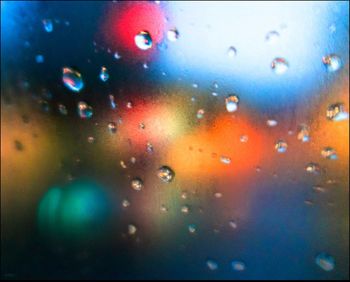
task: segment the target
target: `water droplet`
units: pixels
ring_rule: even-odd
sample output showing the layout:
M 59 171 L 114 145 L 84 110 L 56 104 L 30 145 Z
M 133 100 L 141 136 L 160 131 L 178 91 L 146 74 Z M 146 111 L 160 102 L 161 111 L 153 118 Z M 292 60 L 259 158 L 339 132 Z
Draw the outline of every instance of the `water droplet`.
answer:
M 67 115 L 68 113 L 68 111 L 65 105 L 61 104 L 58 104 L 58 109 L 59 113 L 63 115 Z
M 136 158 L 135 157 L 131 157 L 130 162 L 133 164 L 137 163 L 136 162 Z
M 16 150 L 21 151 L 23 151 L 24 147 L 22 143 L 23 142 L 21 142 L 17 140 L 14 141 L 14 142 Z
M 270 44 L 275 44 L 278 40 L 280 36 L 280 34 L 276 31 L 271 31 L 267 33 L 265 37 L 266 42 Z
M 77 107 L 78 111 L 78 115 L 83 119 L 90 119 L 92 117 L 93 113 L 93 108 L 90 106 L 85 102 L 82 101 L 78 103 Z
M 117 130 L 117 128 L 115 122 L 109 122 L 108 125 L 108 129 L 110 133 L 115 134 Z
M 132 102 L 127 102 L 126 108 L 127 107 L 129 109 L 131 109 L 133 106 Z
M 240 138 L 240 142 L 244 143 L 248 142 L 248 136 L 246 135 L 241 135 Z
M 196 225 L 194 224 L 190 224 L 188 227 L 188 231 L 192 234 L 196 232 Z
M 333 148 L 329 147 L 325 147 L 321 152 L 322 157 L 323 157 L 327 159 L 334 160 L 338 159 L 336 152 Z
M 128 234 L 130 235 L 134 235 L 137 231 L 137 227 L 135 225 L 131 224 L 129 224 L 128 227 Z
M 113 95 L 109 95 L 110 105 L 112 109 L 116 109 L 117 105 L 115 101 L 115 97 Z
M 140 49 L 143 50 L 147 50 L 151 48 L 152 46 L 152 39 L 150 33 L 147 31 L 140 31 L 134 38 L 136 46 Z
M 275 149 L 276 149 L 278 153 L 285 153 L 287 149 L 288 146 L 286 142 L 282 140 L 278 140 L 275 145 Z
M 146 147 L 146 151 L 149 153 L 153 153 L 154 149 L 152 144 L 149 142 L 147 142 Z
M 236 229 L 237 228 L 237 224 L 234 220 L 230 220 L 232 221 L 229 221 L 229 225 L 232 229 Z
M 273 127 L 277 126 L 278 122 L 276 120 L 268 119 L 270 120 L 266 120 L 268 121 L 266 122 L 269 127 Z
M 127 167 L 124 161 L 122 159 L 120 162 L 121 167 L 125 169 L 126 167 L 127 169 Z
M 212 96 L 217 97 L 218 95 L 218 93 L 216 92 L 212 92 Z
M 210 260 L 210 259 L 206 261 L 206 264 L 209 269 L 209 270 L 213 271 L 218 269 L 218 265 L 216 261 L 212 260 Z
M 239 261 L 235 260 L 231 262 L 232 269 L 236 271 L 244 271 L 245 269 L 245 264 L 241 261 Z
M 169 167 L 167 166 L 163 166 L 158 169 L 158 173 L 157 174 L 160 179 L 164 182 L 168 183 L 172 181 L 175 175 L 174 171 Z
M 283 74 L 287 71 L 289 67 L 289 63 L 283 58 L 276 58 L 272 61 L 271 66 L 271 67 L 275 74 L 279 75 Z
M 36 55 L 35 59 L 37 63 L 43 63 L 44 61 L 44 56 L 39 54 L 40 55 Z
M 330 255 L 326 253 L 320 253 L 315 259 L 315 263 L 321 268 L 325 271 L 332 271 L 335 267 L 335 259 Z
M 139 126 L 140 129 L 145 129 L 145 124 L 144 123 L 140 123 Z
M 144 63 L 143 66 L 144 69 L 148 69 L 149 67 L 147 63 Z
M 232 59 L 237 56 L 237 51 L 235 47 L 232 46 L 228 48 L 227 53 L 228 57 L 231 59 Z
M 181 212 L 185 214 L 188 214 L 190 210 L 189 207 L 190 206 L 185 205 L 181 207 Z
M 181 194 L 181 198 L 183 199 L 187 199 L 188 195 L 186 191 L 183 191 Z
M 215 192 L 214 195 L 215 198 L 222 198 L 222 196 L 223 196 L 221 192 Z
M 104 65 L 103 67 L 101 67 L 100 75 L 100 79 L 104 82 L 106 82 L 109 78 L 109 74 L 107 69 Z
M 221 162 L 225 164 L 230 164 L 231 162 L 231 158 L 225 156 L 221 156 L 220 159 Z
M 318 164 L 314 163 L 310 163 L 308 164 L 307 164 L 305 169 L 306 171 L 307 172 L 311 174 L 319 174 L 320 172 L 320 168 Z
M 80 92 L 84 85 L 81 74 L 78 71 L 68 67 L 64 67 L 63 70 L 63 75 L 62 79 L 65 86 L 69 89 L 75 92 Z
M 114 54 L 114 58 L 117 60 L 121 59 L 121 55 L 116 51 Z
M 44 30 L 49 33 L 53 31 L 53 23 L 51 19 L 45 19 L 41 22 L 43 23 Z
M 205 112 L 204 109 L 199 109 L 197 112 L 197 117 L 198 119 L 202 119 L 204 115 Z
M 303 124 L 302 123 L 299 127 L 299 130 L 297 135 L 297 139 L 303 142 L 308 142 L 310 141 L 310 137 L 309 128 L 307 125 Z
M 134 178 L 131 182 L 131 186 L 134 190 L 139 191 L 141 191 L 143 187 L 143 181 L 139 178 Z
M 165 205 L 161 205 L 161 209 L 160 207 L 161 212 L 168 212 L 168 209 Z
M 346 120 L 349 118 L 349 114 L 345 111 L 345 107 L 344 104 L 340 103 L 335 103 L 337 104 L 332 104 L 328 107 L 327 112 L 327 117 L 329 120 L 336 121 L 341 121 Z
M 89 136 L 87 139 L 88 143 L 93 144 L 95 142 L 95 138 L 93 136 Z
M 126 199 L 125 198 L 122 202 L 122 206 L 125 208 L 129 207 L 130 206 L 130 202 Z
M 168 40 L 173 42 L 177 41 L 179 37 L 179 33 L 177 29 L 175 28 L 171 28 L 173 29 L 168 30 L 167 34 L 167 38 Z
M 313 186 L 313 190 L 317 192 L 323 193 L 327 191 L 326 190 L 324 187 L 317 185 L 318 186 Z
M 334 54 L 329 54 L 331 55 L 324 56 L 322 59 L 322 61 L 328 72 L 334 72 L 338 70 L 342 67 L 342 62 L 339 56 L 338 56 Z
M 239 100 L 238 96 L 234 95 L 228 95 L 230 96 L 226 97 L 225 101 L 226 105 L 226 110 L 229 112 L 235 112 L 238 108 Z

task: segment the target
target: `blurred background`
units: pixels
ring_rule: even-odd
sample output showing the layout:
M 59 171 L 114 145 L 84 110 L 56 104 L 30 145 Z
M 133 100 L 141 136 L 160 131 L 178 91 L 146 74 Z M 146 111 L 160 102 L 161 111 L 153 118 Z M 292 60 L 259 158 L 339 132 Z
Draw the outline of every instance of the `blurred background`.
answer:
M 121 1 L 1 1 L 1 279 L 284 279 L 349 279 L 349 1 L 272 2 Z

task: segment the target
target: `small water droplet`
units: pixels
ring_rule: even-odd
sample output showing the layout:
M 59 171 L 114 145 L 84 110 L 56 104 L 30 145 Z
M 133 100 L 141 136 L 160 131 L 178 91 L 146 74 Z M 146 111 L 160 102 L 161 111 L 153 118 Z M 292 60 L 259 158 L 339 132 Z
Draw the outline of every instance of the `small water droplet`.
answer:
M 93 136 L 89 136 L 87 139 L 88 143 L 92 144 L 93 143 L 95 142 L 95 138 Z
M 206 264 L 209 269 L 209 270 L 213 271 L 218 269 L 218 265 L 216 261 L 210 259 L 206 261 Z
M 231 59 L 232 59 L 237 56 L 237 49 L 234 47 L 232 46 L 228 48 L 227 53 L 228 57 Z
M 130 202 L 126 199 L 125 198 L 122 202 L 122 206 L 125 208 L 129 207 L 130 206 Z
M 224 164 L 230 164 L 231 162 L 231 158 L 225 156 L 221 156 L 220 159 L 220 161 Z
M 299 126 L 299 130 L 297 135 L 297 139 L 303 142 L 309 142 L 310 140 L 310 135 L 309 131 L 310 131 L 308 126 L 306 124 L 302 124 Z
M 16 150 L 21 151 L 23 151 L 24 147 L 22 143 L 20 141 L 16 140 L 14 142 Z
M 280 34 L 276 31 L 271 31 L 267 33 L 265 37 L 265 41 L 270 44 L 274 44 L 279 40 Z
M 135 234 L 137 231 L 137 227 L 135 225 L 131 224 L 130 224 L 128 226 L 128 234 L 131 235 L 135 235 Z
M 143 187 L 143 181 L 139 178 L 134 178 L 131 182 L 131 186 L 134 190 L 139 191 L 141 191 Z
M 120 162 L 121 167 L 125 169 L 126 167 L 127 169 L 127 167 L 124 161 L 122 159 Z
M 136 46 L 140 49 L 143 50 L 147 50 L 151 48 L 152 46 L 152 39 L 150 33 L 147 31 L 140 31 L 134 38 Z
M 121 59 L 121 55 L 116 51 L 113 56 L 115 56 L 113 57 L 117 60 Z
M 317 256 L 315 259 L 315 263 L 321 268 L 325 271 L 330 271 L 334 270 L 335 266 L 335 260 L 332 256 L 328 254 L 323 252 L 318 255 Z
M 171 28 L 173 29 L 168 30 L 167 34 L 167 38 L 168 40 L 173 42 L 177 41 L 179 37 L 179 33 L 177 29 L 175 28 Z
M 318 164 L 314 163 L 310 162 L 312 163 L 307 164 L 305 168 L 306 172 L 307 172 L 311 174 L 319 174 L 320 172 L 320 166 Z
M 266 121 L 268 122 L 266 122 L 269 127 L 273 127 L 277 126 L 278 122 L 276 120 L 270 119 L 268 120 Z
M 130 162 L 133 164 L 137 163 L 136 162 L 136 158 L 135 157 L 131 157 Z
M 337 153 L 336 152 L 333 148 L 329 147 L 325 147 L 321 152 L 321 156 L 327 159 L 334 160 L 338 159 Z
M 203 118 L 205 113 L 204 109 L 199 109 L 197 112 L 197 117 L 198 119 L 202 119 Z
M 162 212 L 168 212 L 168 208 L 164 205 L 161 205 L 160 210 Z
M 115 134 L 117 130 L 117 128 L 115 122 L 109 122 L 108 125 L 108 130 L 111 134 Z
M 196 225 L 194 224 L 190 224 L 189 226 L 188 224 L 188 229 L 189 233 L 194 234 L 196 231 Z
M 45 19 L 41 22 L 43 23 L 44 30 L 49 33 L 53 31 L 53 23 L 51 19 Z
M 149 153 L 153 153 L 154 149 L 152 144 L 149 142 L 147 142 L 146 147 L 146 151 Z
M 271 66 L 271 68 L 275 74 L 280 75 L 284 74 L 289 68 L 289 63 L 283 58 L 276 58 L 272 61 Z
M 181 198 L 183 199 L 187 199 L 188 195 L 186 191 L 183 191 L 181 194 Z
M 239 99 L 237 95 L 228 95 L 230 96 L 226 97 L 225 101 L 226 105 L 226 110 L 229 112 L 234 112 L 238 109 Z
M 327 118 L 332 121 L 341 121 L 346 120 L 349 118 L 349 114 L 345 111 L 345 107 L 343 103 L 335 103 L 337 104 L 332 104 L 328 107 L 327 112 Z
M 215 198 L 222 198 L 222 196 L 223 196 L 221 192 L 215 192 L 214 195 Z
M 58 104 L 58 109 L 59 113 L 63 115 L 67 115 L 68 113 L 68 111 L 65 105 L 61 104 Z
M 90 106 L 85 102 L 81 101 L 82 102 L 78 102 L 77 108 L 79 117 L 83 119 L 90 119 L 92 117 L 93 113 L 93 108 Z
M 69 89 L 75 92 L 80 92 L 84 85 L 81 74 L 78 71 L 68 67 L 64 67 L 62 73 L 63 71 L 63 75 L 62 79 L 65 86 Z
M 248 142 L 248 136 L 246 135 L 241 135 L 240 138 L 240 142 L 244 143 Z
M 168 183 L 172 181 L 175 175 L 174 171 L 169 167 L 167 166 L 163 166 L 158 169 L 158 173 L 157 174 L 160 179 L 164 182 Z
M 189 207 L 190 206 L 185 205 L 181 207 L 181 212 L 185 214 L 188 214 L 190 210 Z
M 245 269 L 245 264 L 241 261 L 235 260 L 231 262 L 232 269 L 235 271 L 244 271 Z
M 117 107 L 117 105 L 115 101 L 115 97 L 113 95 L 109 95 L 110 105 L 112 109 L 116 109 Z
M 127 107 L 129 109 L 131 109 L 133 106 L 132 102 L 127 102 L 126 108 Z
M 229 225 L 232 229 L 236 229 L 237 228 L 237 224 L 234 220 L 230 220 L 232 221 L 229 221 Z
M 278 140 L 275 145 L 275 149 L 276 149 L 278 153 L 285 153 L 287 149 L 288 146 L 286 142 L 282 140 Z
M 104 66 L 101 67 L 100 75 L 100 79 L 104 82 L 106 82 L 109 78 L 109 74 L 107 68 Z
M 342 66 L 342 62 L 339 56 L 338 56 L 334 54 L 329 54 L 331 55 L 324 56 L 322 59 L 322 61 L 328 72 L 334 72 L 339 70 Z

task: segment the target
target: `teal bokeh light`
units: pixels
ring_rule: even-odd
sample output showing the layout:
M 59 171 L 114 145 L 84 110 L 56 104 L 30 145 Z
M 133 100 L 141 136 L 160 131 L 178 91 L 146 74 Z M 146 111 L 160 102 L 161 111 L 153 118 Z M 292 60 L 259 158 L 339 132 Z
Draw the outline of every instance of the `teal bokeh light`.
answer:
M 38 209 L 38 224 L 40 233 L 55 240 L 82 241 L 88 241 L 102 234 L 106 227 L 110 211 L 110 207 L 107 195 L 100 186 L 93 182 L 87 181 L 76 181 L 60 187 L 53 187 L 48 190 L 40 202 Z

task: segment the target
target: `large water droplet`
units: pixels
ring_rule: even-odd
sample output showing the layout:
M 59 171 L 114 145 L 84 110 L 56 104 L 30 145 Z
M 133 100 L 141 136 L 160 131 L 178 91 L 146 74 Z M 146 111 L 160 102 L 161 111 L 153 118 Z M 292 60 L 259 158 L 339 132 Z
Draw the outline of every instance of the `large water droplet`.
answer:
M 340 121 L 347 120 L 349 117 L 349 115 L 345 110 L 344 104 L 340 103 L 336 103 L 329 106 L 327 110 L 327 117 L 329 120 L 336 121 Z
M 90 106 L 85 102 L 81 101 L 82 102 L 78 102 L 77 108 L 78 112 L 78 115 L 83 119 L 90 119 L 92 117 L 93 113 L 93 108 Z
M 136 46 L 140 49 L 143 50 L 147 50 L 151 48 L 152 46 L 152 39 L 150 33 L 147 31 L 140 31 L 134 38 Z
M 65 86 L 69 89 L 75 92 L 80 92 L 84 85 L 81 74 L 76 70 L 75 70 L 72 68 L 68 67 L 64 67 L 63 70 L 63 75 L 62 79 Z
M 164 182 L 168 183 L 172 181 L 175 175 L 174 171 L 169 167 L 167 166 L 163 166 L 158 169 L 158 173 L 157 174 L 160 179 Z
M 275 74 L 279 75 L 283 74 L 287 71 L 289 67 L 289 63 L 283 58 L 276 58 L 272 61 L 271 66 L 271 68 Z
M 330 255 L 326 253 L 320 253 L 315 259 L 316 264 L 325 271 L 332 271 L 335 267 L 335 259 Z
M 234 112 L 238 109 L 239 99 L 237 95 L 228 95 L 230 96 L 226 97 L 225 101 L 226 105 L 226 110 L 229 112 Z
M 100 79 L 104 82 L 106 82 L 109 78 L 109 74 L 107 69 L 104 65 L 103 67 L 101 67 L 100 75 Z
M 324 56 L 322 59 L 322 61 L 328 72 L 334 72 L 338 70 L 342 67 L 342 62 L 339 56 L 338 56 L 334 54 L 329 54 L 331 55 Z

